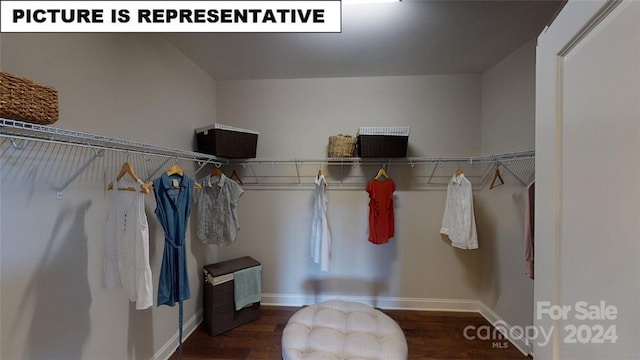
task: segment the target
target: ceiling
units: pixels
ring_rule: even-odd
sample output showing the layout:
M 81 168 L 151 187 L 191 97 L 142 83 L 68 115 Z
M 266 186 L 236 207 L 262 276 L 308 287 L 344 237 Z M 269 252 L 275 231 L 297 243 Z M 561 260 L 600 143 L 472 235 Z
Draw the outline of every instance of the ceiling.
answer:
M 406 0 L 402 2 L 349 5 L 343 5 L 342 33 L 175 33 L 162 35 L 217 80 L 312 78 L 377 76 L 429 75 L 438 74 L 482 73 L 535 37 L 548 25 L 564 2 L 560 1 L 527 1 L 521 0 L 487 1 L 481 0 L 469 1 L 447 0 L 441 1 L 419 0 Z

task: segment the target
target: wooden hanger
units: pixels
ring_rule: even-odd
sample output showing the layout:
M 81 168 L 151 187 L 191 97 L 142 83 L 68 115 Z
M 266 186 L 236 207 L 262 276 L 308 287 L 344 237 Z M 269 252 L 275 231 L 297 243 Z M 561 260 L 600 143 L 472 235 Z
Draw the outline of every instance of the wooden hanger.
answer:
M 318 173 L 316 179 L 317 180 L 318 180 L 322 177 L 325 187 L 328 186 L 328 182 L 326 180 L 326 176 L 325 178 L 321 168 L 319 170 L 318 168 Z
M 140 180 L 138 176 L 135 173 L 132 166 L 129 162 L 124 162 L 121 169 L 116 178 L 116 181 L 119 181 L 123 176 L 128 174 L 134 181 L 139 182 Z M 149 188 L 146 184 L 142 184 L 140 191 L 146 194 L 150 193 L 149 192 Z M 132 187 L 128 187 L 124 188 L 118 188 L 118 190 L 135 191 L 137 190 Z M 112 182 L 107 186 L 108 191 L 113 189 L 113 182 Z
M 184 172 L 182 168 L 178 165 L 174 165 L 170 167 L 166 173 L 167 173 L 168 176 L 176 174 L 182 177 L 184 176 Z
M 492 189 L 499 186 L 504 184 L 504 181 L 502 177 L 499 169 L 499 165 L 496 165 L 493 175 L 493 177 L 490 185 L 490 189 Z M 498 178 L 500 180 L 500 184 L 496 185 L 495 184 L 495 183 Z
M 211 171 L 209 175 L 212 176 L 222 176 L 223 174 L 223 173 L 219 168 L 215 168 L 212 170 Z
M 172 166 L 167 170 L 166 174 L 169 176 L 174 175 L 178 175 L 182 177 L 184 177 L 184 172 L 182 168 L 178 165 L 177 164 Z M 202 187 L 200 183 L 194 180 L 194 187 L 197 189 L 201 189 Z
M 462 169 L 459 166 L 455 171 L 454 176 L 456 177 L 464 174 Z
M 380 177 L 386 177 L 384 178 L 389 179 L 389 177 L 385 170 L 381 167 L 378 172 L 376 176 L 375 175 L 375 180 L 379 180 Z
M 230 177 L 232 180 L 235 177 L 240 185 L 243 185 L 243 182 L 241 178 L 235 168 L 234 167 L 232 173 Z

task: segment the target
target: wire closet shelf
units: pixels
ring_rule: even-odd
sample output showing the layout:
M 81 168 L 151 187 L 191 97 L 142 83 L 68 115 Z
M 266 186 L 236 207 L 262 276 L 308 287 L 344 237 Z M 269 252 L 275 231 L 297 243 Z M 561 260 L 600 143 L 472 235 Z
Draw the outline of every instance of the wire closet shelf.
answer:
M 393 170 L 394 179 L 405 177 L 413 181 L 401 181 L 406 188 L 420 190 L 437 190 L 445 188 L 455 168 L 463 168 L 467 177 L 476 189 L 484 188 L 491 176 L 492 170 L 499 166 L 521 184 L 526 185 L 532 181 L 535 173 L 535 151 L 531 150 L 467 157 L 456 156 L 450 157 L 354 158 L 274 158 L 228 159 L 201 153 L 88 133 L 0 118 L 0 137 L 8 140 L 13 148 L 17 150 L 24 149 L 30 141 L 60 144 L 67 146 L 90 148 L 94 153 L 57 189 L 57 196 L 61 199 L 63 190 L 96 159 L 103 155 L 105 151 L 112 151 L 166 158 L 165 165 L 170 159 L 190 161 L 198 165 L 194 177 L 207 166 L 224 167 L 234 167 L 244 179 L 244 188 L 270 188 L 279 189 L 302 188 L 313 186 L 313 182 L 319 168 L 325 170 L 331 189 L 347 189 L 360 188 L 367 183 L 380 166 L 389 171 Z

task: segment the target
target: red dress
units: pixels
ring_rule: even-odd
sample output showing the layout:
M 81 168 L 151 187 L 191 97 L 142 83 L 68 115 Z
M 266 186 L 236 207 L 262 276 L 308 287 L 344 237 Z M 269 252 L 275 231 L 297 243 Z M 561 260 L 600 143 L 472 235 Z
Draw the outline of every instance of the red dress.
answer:
M 387 178 L 386 180 L 380 181 L 373 179 L 368 183 L 367 190 L 370 198 L 369 207 L 369 241 L 375 244 L 384 244 L 388 242 L 390 238 L 394 237 L 394 222 L 393 193 L 397 187 L 391 178 Z

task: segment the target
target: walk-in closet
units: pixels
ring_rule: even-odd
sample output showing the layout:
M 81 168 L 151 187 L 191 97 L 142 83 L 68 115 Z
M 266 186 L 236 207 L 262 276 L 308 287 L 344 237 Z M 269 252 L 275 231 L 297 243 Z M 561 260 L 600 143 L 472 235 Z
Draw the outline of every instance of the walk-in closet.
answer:
M 439 358 L 640 359 L 637 348 L 640 259 L 638 195 L 640 127 L 640 3 L 633 1 L 418 1 L 349 5 L 343 0 L 341 33 L 0 33 L 0 70 L 57 89 L 57 121 L 47 124 L 0 116 L 0 293 L 2 359 L 296 359 L 298 352 L 359 354 L 368 342 L 353 344 L 343 329 L 344 346 L 339 349 L 312 336 L 324 308 L 367 324 L 365 313 L 378 320 L 378 332 L 358 331 L 398 339 L 387 356 L 409 359 Z M 338 135 L 363 136 L 368 128 L 406 129 L 406 149 L 401 156 L 330 156 L 329 138 Z M 210 132 L 214 123 L 249 132 L 258 141 L 252 156 L 221 156 L 204 149 L 196 134 Z M 244 314 L 229 320 L 217 320 L 214 308 L 226 300 Z M 139 245 L 125 244 L 116 230 L 131 237 Z M 303 341 L 305 350 L 286 350 Z M 296 327 L 309 327 L 308 340 Z M 566 316 L 554 316 L 564 306 Z M 236 301 L 225 298 L 235 290 Z

